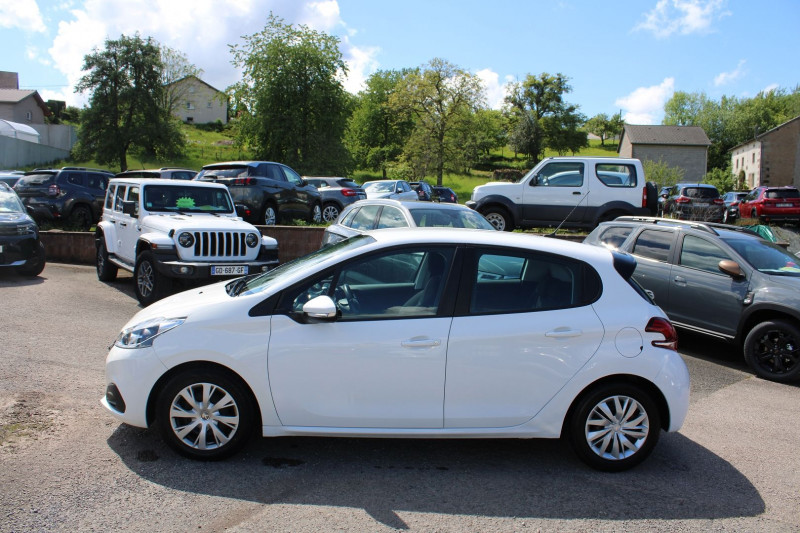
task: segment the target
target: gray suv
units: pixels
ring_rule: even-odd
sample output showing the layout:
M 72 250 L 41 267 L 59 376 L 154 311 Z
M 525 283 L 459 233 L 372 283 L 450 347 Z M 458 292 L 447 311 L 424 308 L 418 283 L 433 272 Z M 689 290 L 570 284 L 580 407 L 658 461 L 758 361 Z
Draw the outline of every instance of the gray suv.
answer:
M 680 221 L 660 218 L 620 217 L 613 221 L 601 223 L 583 242 L 631 253 L 636 259 L 636 268 L 633 277 L 666 313 L 675 326 L 734 343 L 742 349 L 746 362 L 760 377 L 779 382 L 788 382 L 800 379 L 800 260 L 781 246 L 765 240 L 750 230 L 741 227 L 710 223 Z

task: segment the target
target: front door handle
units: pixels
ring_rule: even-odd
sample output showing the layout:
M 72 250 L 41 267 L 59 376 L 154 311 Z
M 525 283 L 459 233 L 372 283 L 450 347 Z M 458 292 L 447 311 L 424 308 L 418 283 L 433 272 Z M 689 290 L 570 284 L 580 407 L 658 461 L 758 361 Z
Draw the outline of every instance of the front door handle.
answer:
M 435 339 L 423 338 L 425 339 L 411 339 L 401 342 L 401 346 L 405 348 L 429 348 L 441 346 L 441 340 Z
M 674 280 L 676 284 L 685 285 L 686 285 L 686 280 L 684 277 L 680 276 L 675 276 Z

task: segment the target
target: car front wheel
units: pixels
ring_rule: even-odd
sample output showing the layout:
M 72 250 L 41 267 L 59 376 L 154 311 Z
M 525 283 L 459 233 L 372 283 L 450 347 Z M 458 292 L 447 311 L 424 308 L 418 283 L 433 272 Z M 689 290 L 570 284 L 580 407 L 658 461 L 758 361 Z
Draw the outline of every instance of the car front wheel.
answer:
M 746 363 L 761 377 L 768 380 L 785 383 L 800 379 L 800 329 L 791 322 L 784 320 L 771 320 L 760 323 L 749 332 L 745 339 L 744 346 L 744 355 Z
M 513 225 L 510 214 L 504 208 L 498 207 L 490 207 L 482 212 L 484 218 L 494 226 L 499 231 L 513 231 Z
M 591 391 L 580 399 L 575 408 L 569 424 L 569 438 L 576 453 L 585 463 L 596 469 L 606 471 L 620 471 L 628 469 L 642 462 L 652 451 L 658 440 L 660 432 L 660 416 L 654 402 L 646 392 L 635 385 L 614 383 L 601 386 Z
M 255 426 L 254 410 L 244 387 L 238 379 L 220 371 L 192 370 L 174 376 L 161 390 L 157 402 L 157 423 L 166 442 L 179 453 L 192 459 L 207 460 L 219 460 L 234 454 L 253 433 Z
M 172 280 L 158 273 L 154 259 L 150 252 L 142 252 L 138 257 L 134 271 L 135 287 L 135 291 L 137 299 L 143 306 L 147 306 L 160 299 L 168 293 L 172 285 Z

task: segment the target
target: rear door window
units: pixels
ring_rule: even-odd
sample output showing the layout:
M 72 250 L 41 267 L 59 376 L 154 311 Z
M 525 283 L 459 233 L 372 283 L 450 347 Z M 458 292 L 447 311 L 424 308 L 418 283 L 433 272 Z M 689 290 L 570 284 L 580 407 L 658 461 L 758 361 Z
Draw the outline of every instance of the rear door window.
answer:
M 637 176 L 635 167 L 633 165 L 621 164 L 609 164 L 603 163 L 596 165 L 596 174 L 599 180 L 605 185 L 609 187 L 623 187 L 632 188 L 637 186 Z

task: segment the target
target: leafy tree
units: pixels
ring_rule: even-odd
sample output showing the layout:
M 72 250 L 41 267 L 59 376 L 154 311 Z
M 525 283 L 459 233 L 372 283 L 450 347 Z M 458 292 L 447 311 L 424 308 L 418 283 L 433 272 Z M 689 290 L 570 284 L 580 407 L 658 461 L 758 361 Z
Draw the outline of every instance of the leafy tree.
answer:
M 346 144 L 358 167 L 381 171 L 384 179 L 387 179 L 387 168 L 402 154 L 403 148 L 413 129 L 413 119 L 409 113 L 397 113 L 392 110 L 389 101 L 391 96 L 396 90 L 398 84 L 409 71 L 378 71 L 370 76 L 366 83 L 366 89 L 359 95 L 355 109 L 349 121 L 346 136 Z
M 730 171 L 730 165 L 728 165 L 724 168 L 715 168 L 705 174 L 703 182 L 714 185 L 719 190 L 721 194 L 738 189 L 738 178 Z
M 391 108 L 398 112 L 411 113 L 415 119 L 415 130 L 412 136 L 413 142 L 406 144 L 406 151 L 412 151 L 406 158 L 421 161 L 432 161 L 438 185 L 442 185 L 444 165 L 448 157 L 448 135 L 459 120 L 484 105 L 484 90 L 479 78 L 442 59 L 435 58 L 422 68 L 408 73 L 398 85 L 397 91 L 390 97 Z M 425 154 L 415 153 L 423 150 Z
M 448 135 L 448 150 L 451 155 L 450 162 L 455 168 L 460 169 L 467 173 L 476 165 L 488 161 L 492 149 L 506 145 L 506 120 L 501 111 L 488 109 L 478 109 L 475 113 L 461 115 Z
M 244 37 L 244 45 L 231 45 L 234 65 L 243 70 L 243 79 L 229 90 L 240 119 L 239 130 L 242 143 L 250 147 L 258 158 L 280 161 L 306 174 L 345 174 L 350 166 L 350 159 L 342 143 L 352 103 L 341 82 L 347 70 L 340 51 L 338 38 L 305 27 L 286 24 L 271 13 L 262 32 Z
M 76 92 L 91 91 L 88 107 L 82 112 L 79 133 L 78 153 L 83 157 L 94 158 L 99 164 L 117 164 L 122 171 L 127 170 L 127 152 L 133 148 L 160 158 L 180 154 L 184 142 L 177 125 L 162 108 L 164 90 L 161 80 L 162 65 L 159 46 L 150 38 L 144 40 L 137 34 L 133 37 L 122 36 L 117 40 L 106 40 L 104 50 L 95 50 L 84 58 L 83 70 L 88 72 L 77 83 Z
M 645 174 L 647 180 L 658 184 L 662 187 L 672 186 L 683 180 L 684 173 L 684 169 L 680 167 L 670 167 L 664 160 L 655 161 L 647 159 L 642 161 Z
M 578 126 L 584 122 L 583 117 L 577 113 L 577 107 L 564 102 L 563 95 L 571 91 L 567 78 L 561 74 L 551 75 L 543 72 L 540 76 L 528 75 L 524 81 L 512 84 L 506 97 L 506 101 L 517 116 L 516 127 L 509 138 L 514 149 L 527 155 L 533 159 L 534 163 L 539 161 L 546 147 L 550 146 L 558 151 L 572 150 L 580 144 L 581 137 L 576 133 Z M 561 131 L 561 128 L 570 128 L 568 132 Z
M 605 140 L 621 134 L 624 123 L 621 117 L 621 113 L 618 112 L 610 117 L 606 114 L 602 113 L 590 118 L 585 124 L 583 129 L 601 138 L 601 146 L 605 146 Z

